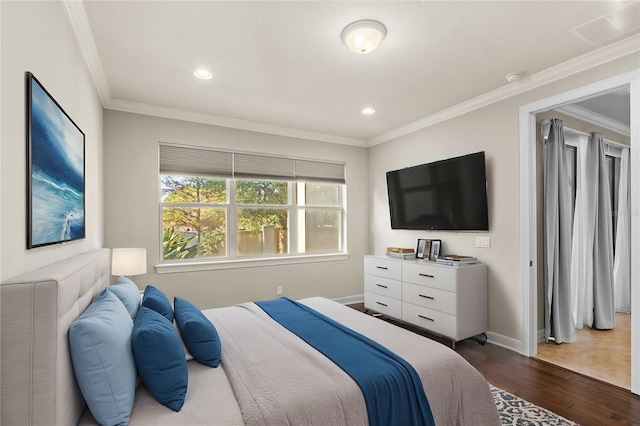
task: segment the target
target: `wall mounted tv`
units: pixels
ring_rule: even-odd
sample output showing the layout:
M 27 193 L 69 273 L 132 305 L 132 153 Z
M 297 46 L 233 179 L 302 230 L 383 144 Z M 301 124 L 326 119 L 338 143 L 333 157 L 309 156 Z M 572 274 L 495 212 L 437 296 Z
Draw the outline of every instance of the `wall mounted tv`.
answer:
M 471 154 L 389 172 L 386 173 L 392 229 L 475 231 L 489 231 L 485 165 L 485 152 Z

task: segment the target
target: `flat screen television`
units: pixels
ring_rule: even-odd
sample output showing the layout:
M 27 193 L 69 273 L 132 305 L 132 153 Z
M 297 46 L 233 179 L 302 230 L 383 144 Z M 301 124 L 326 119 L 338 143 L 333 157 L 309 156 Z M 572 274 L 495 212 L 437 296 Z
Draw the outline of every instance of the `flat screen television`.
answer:
M 388 172 L 386 173 L 392 229 L 475 231 L 489 231 L 485 161 L 485 152 L 471 154 Z

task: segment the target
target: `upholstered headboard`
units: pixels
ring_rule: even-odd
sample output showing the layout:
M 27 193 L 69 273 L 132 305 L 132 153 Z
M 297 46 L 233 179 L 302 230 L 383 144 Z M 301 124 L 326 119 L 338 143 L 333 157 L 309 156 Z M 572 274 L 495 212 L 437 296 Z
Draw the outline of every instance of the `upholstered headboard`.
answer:
M 1 386 L 0 423 L 4 425 L 76 425 L 86 404 L 76 383 L 70 356 L 67 337 L 70 324 L 85 310 L 96 294 L 110 283 L 110 249 L 100 249 L 88 252 L 0 283 L 0 382 Z

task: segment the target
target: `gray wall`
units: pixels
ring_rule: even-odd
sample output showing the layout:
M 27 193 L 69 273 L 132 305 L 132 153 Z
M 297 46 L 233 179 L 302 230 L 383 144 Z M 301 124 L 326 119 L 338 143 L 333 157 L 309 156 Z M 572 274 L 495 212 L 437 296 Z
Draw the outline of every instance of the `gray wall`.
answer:
M 0 281 L 92 249 L 103 247 L 103 175 L 102 171 L 103 115 L 102 106 L 61 4 L 57 2 L 11 2 L 1 1 L 0 5 L 1 11 L 1 79 L 0 200 L 0 230 L 1 242 Z M 25 71 L 31 71 L 82 130 L 85 134 L 86 202 L 86 239 L 75 242 L 26 250 L 26 190 Z
M 148 274 L 132 278 L 141 288 L 150 283 L 159 287 L 171 297 L 178 296 L 187 298 L 201 308 L 223 306 L 247 301 L 274 298 L 277 285 L 283 287 L 284 295 L 294 298 L 313 296 L 338 297 L 363 293 L 363 255 L 368 251 L 368 151 L 364 148 L 270 135 L 182 121 L 106 110 L 104 121 L 105 204 L 107 213 L 105 217 L 105 247 L 146 247 L 148 255 Z M 160 232 L 158 158 L 158 145 L 160 141 L 224 149 L 346 162 L 348 223 L 347 228 L 348 260 L 325 262 L 164 274 L 157 274 L 154 266 L 160 262 Z
M 510 346 L 519 347 L 522 327 L 521 278 L 519 272 L 520 225 L 519 216 L 519 110 L 520 106 L 638 68 L 640 57 L 637 53 L 488 106 L 374 147 L 370 151 L 369 173 L 371 200 L 371 245 L 373 254 L 383 254 L 386 246 L 415 246 L 417 238 L 437 238 L 443 240 L 443 252 L 475 256 L 488 265 L 489 281 L 489 331 L 505 337 Z M 429 232 L 391 230 L 385 176 L 386 171 L 470 153 L 485 150 L 487 161 L 487 169 L 490 227 L 489 233 Z M 475 248 L 475 237 L 480 235 L 491 237 L 491 249 Z

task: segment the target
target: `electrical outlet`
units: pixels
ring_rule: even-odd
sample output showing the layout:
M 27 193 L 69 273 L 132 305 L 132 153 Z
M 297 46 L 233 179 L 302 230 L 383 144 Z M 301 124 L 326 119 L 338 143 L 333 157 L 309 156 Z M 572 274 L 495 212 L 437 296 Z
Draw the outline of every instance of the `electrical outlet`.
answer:
M 282 286 L 277 286 L 276 293 L 278 295 L 282 295 L 283 291 Z
M 490 237 L 476 237 L 476 247 L 481 248 L 490 248 Z

